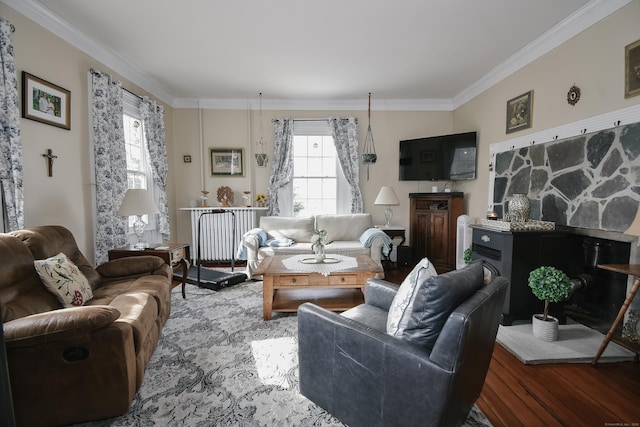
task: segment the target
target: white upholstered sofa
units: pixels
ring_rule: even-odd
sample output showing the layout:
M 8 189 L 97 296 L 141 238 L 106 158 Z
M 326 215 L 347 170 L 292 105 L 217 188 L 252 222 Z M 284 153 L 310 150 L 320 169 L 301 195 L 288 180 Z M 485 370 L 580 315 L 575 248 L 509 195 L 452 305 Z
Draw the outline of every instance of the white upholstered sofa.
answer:
M 317 215 L 312 217 L 296 218 L 269 216 L 261 217 L 259 229 L 252 230 L 244 235 L 241 244 L 241 250 L 247 261 L 246 273 L 250 279 L 253 272 L 265 256 L 311 254 L 312 250 L 310 241 L 314 231 L 324 229 L 332 243 L 325 247 L 325 252 L 329 254 L 354 255 L 364 254 L 369 256 L 380 265 L 384 250 L 387 255 L 391 242 L 388 236 L 381 231 L 374 229 L 371 214 L 363 213 L 357 214 Z M 265 246 L 265 240 L 279 242 L 273 246 Z M 280 244 L 288 239 L 294 242 L 289 246 Z

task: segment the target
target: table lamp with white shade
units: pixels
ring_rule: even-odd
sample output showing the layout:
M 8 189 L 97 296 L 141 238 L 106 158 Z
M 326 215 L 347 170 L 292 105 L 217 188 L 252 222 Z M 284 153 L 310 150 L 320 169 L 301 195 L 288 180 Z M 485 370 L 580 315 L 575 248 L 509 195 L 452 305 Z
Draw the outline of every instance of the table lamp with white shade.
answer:
M 133 225 L 134 231 L 138 239 L 138 243 L 133 246 L 138 249 L 143 249 L 149 247 L 149 245 L 143 241 L 146 224 L 142 219 L 142 216 L 146 214 L 153 214 L 160 213 L 147 190 L 145 189 L 129 189 L 126 193 L 123 201 L 117 213 L 119 216 L 136 216 L 137 218 Z
M 393 205 L 399 205 L 399 201 L 392 187 L 390 186 L 383 186 L 380 190 L 374 202 L 375 205 L 387 205 L 385 212 L 386 227 L 389 227 L 391 220 L 393 216 L 393 212 L 390 206 Z

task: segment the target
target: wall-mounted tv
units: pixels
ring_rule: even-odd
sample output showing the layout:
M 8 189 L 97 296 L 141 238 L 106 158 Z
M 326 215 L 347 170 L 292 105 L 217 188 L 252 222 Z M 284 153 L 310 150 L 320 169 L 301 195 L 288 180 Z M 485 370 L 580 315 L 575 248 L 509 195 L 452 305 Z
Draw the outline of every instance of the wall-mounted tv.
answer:
M 476 178 L 477 150 L 477 132 L 471 132 L 407 140 L 399 141 L 399 181 L 438 181 L 471 180 Z

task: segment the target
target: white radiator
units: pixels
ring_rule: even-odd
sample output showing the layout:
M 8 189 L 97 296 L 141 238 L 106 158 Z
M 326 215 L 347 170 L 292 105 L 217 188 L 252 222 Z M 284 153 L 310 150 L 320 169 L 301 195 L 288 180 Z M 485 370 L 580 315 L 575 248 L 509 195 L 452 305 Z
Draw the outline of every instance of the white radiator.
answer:
M 201 261 L 229 261 L 234 259 L 242 236 L 248 231 L 259 226 L 259 217 L 266 213 L 266 208 L 205 208 L 184 208 L 180 210 L 190 210 L 192 234 L 192 252 L 194 259 L 198 258 L 198 223 L 200 219 L 200 247 L 201 253 L 199 257 Z M 201 215 L 205 213 L 223 209 L 224 213 Z M 235 239 L 234 236 L 234 221 L 235 223 Z

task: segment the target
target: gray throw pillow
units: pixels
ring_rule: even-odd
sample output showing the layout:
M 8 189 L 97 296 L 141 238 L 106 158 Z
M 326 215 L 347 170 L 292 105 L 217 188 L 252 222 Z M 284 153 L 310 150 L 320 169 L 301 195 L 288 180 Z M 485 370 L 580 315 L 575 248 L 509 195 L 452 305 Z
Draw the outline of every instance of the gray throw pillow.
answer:
M 470 297 L 484 285 L 484 272 L 481 263 L 473 263 L 461 269 L 453 271 L 437 276 L 431 276 L 419 286 L 413 304 L 412 314 L 402 335 L 406 339 L 429 350 L 433 348 L 442 328 L 453 310 Z

